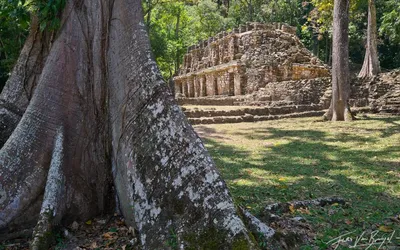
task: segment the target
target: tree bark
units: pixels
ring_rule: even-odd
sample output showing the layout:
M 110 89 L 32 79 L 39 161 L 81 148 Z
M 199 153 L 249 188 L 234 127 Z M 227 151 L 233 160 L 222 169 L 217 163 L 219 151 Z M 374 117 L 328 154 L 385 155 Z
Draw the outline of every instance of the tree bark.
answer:
M 339 121 L 349 121 L 353 119 L 348 102 L 350 93 L 349 70 L 348 30 L 349 22 L 349 0 L 335 0 L 334 3 L 333 38 L 332 53 L 332 97 L 330 107 L 324 116 L 326 120 Z
M 380 73 L 380 69 L 378 56 L 377 45 L 377 28 L 376 13 L 375 0 L 368 0 L 368 17 L 367 36 L 366 51 L 363 66 L 358 76 L 358 77 L 363 78 L 375 76 Z
M 319 57 L 319 41 L 318 36 L 320 35 L 316 32 L 313 32 L 312 38 L 313 42 L 313 52 L 314 56 Z
M 173 231 L 176 236 L 176 244 L 180 247 L 227 249 L 255 249 L 252 238 L 239 216 L 225 183 L 221 178 L 209 154 L 172 96 L 152 57 L 140 0 L 110 1 L 79 1 L 69 0 L 63 12 L 60 29 L 51 49 L 31 98 L 25 98 L 26 110 L 14 131 L 0 150 L 0 234 L 34 227 L 32 250 L 46 246 L 46 237 L 53 227 L 60 223 L 67 224 L 75 220 L 86 220 L 111 211 L 117 205 L 129 225 L 139 232 L 142 249 L 164 249 Z M 9 83 L 9 89 L 16 88 L 20 82 Z M 4 89 L 2 96 L 8 96 L 8 90 Z M 115 204 L 114 194 L 118 198 Z
M 39 22 L 37 17 L 33 16 L 31 19 L 31 23 L 30 32 L 16 64 L 0 95 L 0 149 L 4 144 L 5 142 L 14 130 L 25 111 L 28 105 L 38 81 L 46 60 L 52 42 L 53 32 L 46 31 L 41 33 L 39 30 Z

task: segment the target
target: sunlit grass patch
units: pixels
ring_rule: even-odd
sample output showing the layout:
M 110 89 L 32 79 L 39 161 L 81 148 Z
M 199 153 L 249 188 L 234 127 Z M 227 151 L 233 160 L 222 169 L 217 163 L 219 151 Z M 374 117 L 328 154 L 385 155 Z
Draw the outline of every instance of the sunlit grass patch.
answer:
M 266 205 L 271 203 L 331 196 L 340 196 L 350 201 L 350 205 L 345 208 L 311 208 L 308 214 L 301 215 L 313 224 L 318 234 L 316 243 L 321 248 L 326 248 L 325 242 L 343 233 L 351 231 L 361 232 L 368 229 L 376 229 L 391 222 L 390 218 L 400 214 L 400 117 L 388 117 L 370 115 L 352 122 L 317 122 L 317 118 L 304 118 L 277 120 L 254 123 L 199 125 L 194 127 L 201 134 L 223 177 L 226 181 L 237 204 L 248 207 L 254 214 L 258 214 Z M 393 223 L 389 227 L 400 232 L 400 223 Z

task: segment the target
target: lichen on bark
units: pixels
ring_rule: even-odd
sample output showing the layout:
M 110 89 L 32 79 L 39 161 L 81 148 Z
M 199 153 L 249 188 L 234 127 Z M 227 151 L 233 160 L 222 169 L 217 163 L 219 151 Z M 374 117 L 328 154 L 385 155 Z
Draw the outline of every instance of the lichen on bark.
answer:
M 171 230 L 175 230 L 179 245 L 187 245 L 184 235 L 188 232 L 196 232 L 196 239 L 209 230 L 214 230 L 227 249 L 249 247 L 253 244 L 249 233 L 238 215 L 225 183 L 221 178 L 211 157 L 176 103 L 162 77 L 152 56 L 139 0 L 113 1 L 80 1 L 68 0 L 62 16 L 62 23 L 31 97 L 16 128 L 0 150 L 0 186 L 6 195 L 0 196 L 0 232 L 30 228 L 25 219 L 29 218 L 36 226 L 33 246 L 42 244 L 54 225 L 80 220 L 84 221 L 94 216 L 113 211 L 115 199 L 127 223 L 138 231 L 141 247 L 145 249 L 159 249 L 164 247 Z M 206 243 L 208 239 L 201 239 Z

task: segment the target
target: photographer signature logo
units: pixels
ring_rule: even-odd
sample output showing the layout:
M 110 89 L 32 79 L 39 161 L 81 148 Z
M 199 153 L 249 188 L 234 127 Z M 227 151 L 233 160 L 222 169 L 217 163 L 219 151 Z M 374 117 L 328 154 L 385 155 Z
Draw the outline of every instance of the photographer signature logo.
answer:
M 358 235 L 354 235 L 354 231 L 341 235 L 326 243 L 336 248 L 333 249 L 338 249 L 339 246 L 345 246 L 351 249 L 370 249 L 374 246 L 374 249 L 381 249 L 385 247 L 393 246 L 395 243 L 394 241 L 400 240 L 399 235 L 394 231 L 390 233 L 385 233 L 378 230 L 368 233 L 365 231 Z

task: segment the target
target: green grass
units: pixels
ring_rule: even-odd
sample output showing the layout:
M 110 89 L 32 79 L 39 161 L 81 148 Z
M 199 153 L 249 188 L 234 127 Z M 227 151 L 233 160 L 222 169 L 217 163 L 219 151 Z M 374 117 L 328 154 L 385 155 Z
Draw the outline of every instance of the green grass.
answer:
M 351 201 L 348 207 L 311 208 L 310 214 L 302 214 L 313 226 L 317 234 L 316 245 L 322 249 L 326 248 L 326 242 L 344 233 L 355 230 L 357 234 L 369 229 L 379 229 L 383 224 L 396 231 L 400 240 L 400 226 L 398 222 L 390 223 L 390 218 L 400 214 L 400 117 L 386 117 L 369 115 L 352 122 L 317 122 L 317 118 L 302 118 L 278 120 L 254 123 L 198 125 L 194 128 L 204 140 L 223 177 L 228 185 L 236 203 L 245 206 L 257 216 L 266 204 L 331 196 L 339 196 Z

